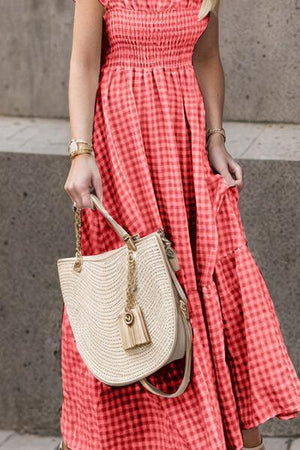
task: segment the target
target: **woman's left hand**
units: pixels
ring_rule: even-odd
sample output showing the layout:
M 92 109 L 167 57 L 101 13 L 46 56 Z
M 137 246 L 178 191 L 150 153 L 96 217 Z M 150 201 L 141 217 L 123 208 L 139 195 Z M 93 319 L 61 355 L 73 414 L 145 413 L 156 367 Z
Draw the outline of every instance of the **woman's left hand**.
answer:
M 211 167 L 217 172 L 223 176 L 226 182 L 230 186 L 236 186 L 240 192 L 244 186 L 242 170 L 241 166 L 236 162 L 228 152 L 225 146 L 223 136 L 218 133 L 214 133 L 209 137 L 207 145 L 208 157 Z

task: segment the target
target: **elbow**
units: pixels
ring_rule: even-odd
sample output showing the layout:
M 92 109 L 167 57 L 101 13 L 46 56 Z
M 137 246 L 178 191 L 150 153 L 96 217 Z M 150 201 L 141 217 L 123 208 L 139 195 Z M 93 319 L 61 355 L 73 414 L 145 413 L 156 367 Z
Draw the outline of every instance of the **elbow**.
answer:
M 72 55 L 70 62 L 70 71 L 92 72 L 97 71 L 99 70 L 100 66 L 100 60 L 99 56 L 91 55 L 87 54 L 81 55 L 76 54 Z
M 205 66 L 213 64 L 214 65 L 218 64 L 222 65 L 222 63 L 220 53 L 218 49 L 215 49 L 209 52 L 194 52 L 193 57 L 193 61 L 194 65 L 197 65 L 202 67 Z

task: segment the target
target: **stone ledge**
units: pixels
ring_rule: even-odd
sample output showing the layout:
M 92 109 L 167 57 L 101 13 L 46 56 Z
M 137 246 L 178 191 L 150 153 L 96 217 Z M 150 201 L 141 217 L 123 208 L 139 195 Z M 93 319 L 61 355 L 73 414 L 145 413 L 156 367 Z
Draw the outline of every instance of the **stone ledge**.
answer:
M 300 450 L 300 438 L 298 438 L 293 440 L 292 440 L 289 450 Z
M 58 437 L 41 437 L 36 435 L 26 434 L 20 434 L 13 431 L 0 431 L 0 449 L 3 450 L 56 450 L 60 440 Z
M 36 435 L 26 434 L 20 434 L 13 431 L 0 431 L 0 450 L 56 450 L 57 447 L 60 441 L 60 437 L 41 437 Z M 300 439 L 298 438 L 294 439 L 289 437 L 264 437 L 265 444 L 267 450 L 300 450 Z
M 274 124 L 239 122 L 225 122 L 224 126 L 226 129 L 228 138 L 227 142 L 227 146 L 233 157 L 243 159 L 274 160 L 300 161 L 300 125 L 288 124 Z M 69 120 L 30 118 L 6 117 L 0 115 L 0 152 L 27 153 L 36 154 L 59 155 L 63 156 L 66 155 L 66 150 L 69 139 Z

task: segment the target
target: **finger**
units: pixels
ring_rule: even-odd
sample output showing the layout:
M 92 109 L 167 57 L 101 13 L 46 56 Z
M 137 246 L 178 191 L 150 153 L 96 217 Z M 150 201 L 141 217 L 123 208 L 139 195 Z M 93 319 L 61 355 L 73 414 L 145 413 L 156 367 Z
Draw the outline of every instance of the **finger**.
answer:
M 80 194 L 80 198 L 79 202 L 80 204 L 80 208 L 84 209 L 85 208 L 89 208 L 93 207 L 91 205 L 90 193 L 89 189 L 84 189 L 86 190 L 81 190 Z
M 76 203 L 77 207 L 78 206 L 78 202 L 80 199 L 76 191 L 75 186 L 73 182 L 67 180 L 65 184 L 64 188 L 66 192 L 72 201 L 72 203 Z
M 243 175 L 242 167 L 237 163 L 233 160 L 229 164 L 231 172 L 233 173 L 236 181 L 236 185 L 240 191 L 242 190 L 244 186 Z
M 229 166 L 231 173 L 232 171 L 234 175 L 237 182 L 241 183 L 243 182 L 243 176 L 242 167 L 237 163 L 233 160 L 230 160 L 229 162 Z
M 73 204 L 75 204 L 77 208 L 80 208 L 80 197 L 76 195 L 72 194 L 69 194 L 69 196 L 71 199 Z
M 234 186 L 236 185 L 236 181 L 232 176 L 228 168 L 226 166 L 220 173 L 223 177 L 224 178 L 226 183 L 230 186 Z
M 101 198 L 102 196 L 103 191 L 102 188 L 102 180 L 100 175 L 99 174 L 92 176 L 92 184 L 98 198 Z
M 71 192 L 72 196 L 72 197 L 76 203 L 77 207 L 83 209 L 81 208 L 89 207 L 89 200 L 87 203 L 86 199 L 87 195 L 89 199 L 89 185 L 87 180 L 80 181 L 75 179 L 74 181 L 70 181 L 69 186 L 69 191 Z

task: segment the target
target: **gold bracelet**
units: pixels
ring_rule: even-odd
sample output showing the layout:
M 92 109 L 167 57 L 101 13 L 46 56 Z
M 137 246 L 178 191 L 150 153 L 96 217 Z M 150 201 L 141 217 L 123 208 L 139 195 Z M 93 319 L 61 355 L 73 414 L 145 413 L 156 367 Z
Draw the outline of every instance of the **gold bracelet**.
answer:
M 225 143 L 226 141 L 226 134 L 224 128 L 213 128 L 215 129 L 208 128 L 206 134 L 206 142 L 212 134 L 217 133 L 221 134 L 223 137 Z
M 93 155 L 94 155 L 94 151 L 89 148 L 82 148 L 78 150 L 76 150 L 70 153 L 70 158 L 71 160 L 75 158 L 76 156 L 84 154 Z

